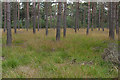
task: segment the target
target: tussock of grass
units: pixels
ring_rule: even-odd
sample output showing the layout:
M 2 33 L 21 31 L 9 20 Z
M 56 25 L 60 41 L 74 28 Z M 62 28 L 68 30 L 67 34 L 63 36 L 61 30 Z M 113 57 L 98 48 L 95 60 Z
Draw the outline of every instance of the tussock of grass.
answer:
M 108 37 L 108 31 L 106 28 L 104 32 L 102 31 L 97 31 L 97 29 L 94 29 L 94 31 L 90 31 L 90 33 L 87 37 L 86 33 L 86 29 L 80 29 L 76 34 L 73 29 L 67 29 L 67 34 L 66 38 L 63 38 L 62 29 L 61 32 L 61 39 L 58 43 L 55 39 L 55 30 L 53 29 L 49 29 L 49 33 L 48 36 L 45 36 L 45 31 L 46 30 L 42 29 L 40 31 L 35 34 L 32 33 L 32 29 L 27 32 L 26 30 L 18 30 L 18 32 L 16 35 L 12 30 L 13 43 L 12 47 L 8 47 L 4 44 L 6 44 L 6 33 L 3 33 L 2 38 L 3 43 L 2 54 L 5 58 L 2 65 L 3 69 L 3 77 L 6 78 L 22 78 L 29 77 L 36 78 L 34 77 L 43 78 L 45 77 L 50 78 L 65 78 L 63 77 L 72 78 L 88 78 L 92 77 L 97 78 L 110 78 L 117 77 L 118 75 L 116 70 L 111 67 L 110 68 L 111 64 L 112 63 L 103 61 L 101 57 L 101 54 L 107 46 L 109 42 L 111 42 Z M 90 65 L 82 65 L 76 63 L 89 62 L 90 60 L 94 63 Z M 70 64 L 73 59 L 77 59 L 75 64 Z M 117 41 L 117 37 L 116 35 L 116 39 Z

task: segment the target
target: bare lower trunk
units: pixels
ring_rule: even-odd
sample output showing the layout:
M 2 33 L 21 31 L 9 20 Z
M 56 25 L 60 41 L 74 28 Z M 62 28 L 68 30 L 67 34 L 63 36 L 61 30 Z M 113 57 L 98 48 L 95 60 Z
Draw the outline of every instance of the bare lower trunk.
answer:
M 33 32 L 35 35 L 36 31 L 36 3 L 34 1 L 33 6 Z
M 120 15 L 119 10 L 119 5 L 117 3 L 116 8 L 116 34 L 119 34 L 119 13 Z
M 64 22 L 64 27 L 63 36 L 66 37 L 66 13 L 67 7 L 67 3 L 65 1 L 64 6 L 64 20 L 63 18 Z
M 29 2 L 27 2 L 27 30 L 28 32 L 29 24 Z M 34 11 L 34 10 L 33 9 L 33 11 Z
M 16 31 L 17 29 L 17 4 L 18 3 L 14 2 L 14 33 L 18 32 Z
M 38 1 L 38 30 L 39 32 L 40 24 L 40 3 Z
M 83 26 L 84 27 L 85 27 L 86 21 L 86 8 L 84 8 L 84 12 L 83 16 L 84 14 Z
M 114 41 L 114 28 L 113 24 L 114 16 L 114 3 L 110 2 L 110 6 L 109 4 L 110 8 L 110 14 L 109 18 L 110 16 L 109 21 L 109 35 L 110 39 L 113 39 Z
M 86 34 L 88 35 L 89 34 L 89 30 L 90 22 L 90 2 L 88 2 L 88 25 Z
M 56 36 L 56 40 L 59 41 L 60 39 L 60 33 L 61 21 L 61 17 L 62 7 L 62 3 L 60 1 L 58 4 L 58 12 L 57 23 L 57 27 Z
M 50 13 L 49 11 L 50 17 L 50 28 L 52 28 L 52 4 L 50 2 Z
M 105 16 L 104 4 L 102 4 L 102 8 L 101 15 L 101 24 L 103 32 L 104 30 L 104 25 L 105 19 L 103 18 L 105 18 L 104 14 Z
M 92 4 L 92 22 L 91 31 L 93 31 L 93 27 L 94 15 L 94 1 Z
M 76 2 L 76 13 L 75 17 L 76 15 L 75 20 L 75 32 L 77 32 L 77 27 L 79 31 L 79 21 L 78 23 L 79 19 L 79 4 L 80 3 Z
M 6 2 L 4 2 L 4 33 L 6 29 Z
M 46 37 L 48 34 L 48 2 L 45 2 L 45 18 L 46 26 L 45 24 L 46 28 Z
M 10 9 L 10 2 L 7 2 L 7 45 L 10 46 L 11 46 L 12 42 L 12 38 L 11 29 L 11 22 L 10 15 L 11 17 L 10 12 L 11 14 Z
M 98 30 L 100 31 L 101 26 L 100 23 L 101 25 L 100 19 L 101 21 L 101 14 L 100 16 L 101 11 L 100 10 L 100 5 L 99 7 L 99 21 L 98 25 L 99 23 Z
M 97 13 L 96 15 L 97 10 L 96 12 L 97 3 L 95 3 L 94 6 L 94 25 L 96 29 L 97 25 L 97 17 L 96 19 L 97 15 L 96 17 Z
M 20 6 L 18 1 L 18 29 L 20 29 L 20 21 L 19 23 L 20 15 L 19 6 Z
M 28 32 L 29 22 L 29 2 L 26 2 L 25 5 L 25 27 Z M 34 11 L 34 10 L 33 9 L 33 11 Z

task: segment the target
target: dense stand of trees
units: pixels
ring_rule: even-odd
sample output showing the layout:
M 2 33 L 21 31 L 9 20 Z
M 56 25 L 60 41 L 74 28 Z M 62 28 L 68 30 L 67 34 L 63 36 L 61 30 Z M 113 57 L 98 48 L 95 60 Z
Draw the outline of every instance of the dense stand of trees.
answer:
M 63 28 L 63 35 L 65 38 L 66 34 L 66 28 L 74 28 L 76 33 L 77 32 L 81 26 L 87 29 L 86 33 L 88 36 L 89 32 L 89 29 L 90 27 L 92 32 L 95 29 L 93 28 L 98 28 L 98 32 L 102 27 L 103 32 L 105 27 L 107 27 L 109 30 L 109 37 L 114 40 L 115 36 L 115 30 L 117 35 L 118 33 L 119 35 L 119 23 L 120 17 L 119 19 L 120 13 L 119 15 L 120 9 L 120 7 L 119 2 L 109 2 L 105 3 L 99 2 L 100 3 L 92 2 L 82 3 L 76 2 L 75 4 L 73 3 L 61 2 L 55 3 L 49 2 L 51 3 L 45 2 L 33 2 L 31 5 L 31 2 L 24 2 L 22 3 L 18 2 L 12 3 L 4 2 L 3 7 L 3 17 L 4 21 L 3 25 L 4 31 L 5 32 L 7 28 L 7 45 L 11 45 L 12 40 L 11 29 L 11 28 L 15 28 L 14 29 L 15 34 L 17 31 L 17 29 L 23 28 L 24 25 L 26 29 L 28 32 L 28 29 L 32 27 L 33 29 L 33 33 L 36 33 L 36 28 L 40 31 L 39 29 L 42 28 L 46 28 L 46 35 L 48 35 L 48 28 L 56 28 L 56 40 L 60 40 L 60 29 Z

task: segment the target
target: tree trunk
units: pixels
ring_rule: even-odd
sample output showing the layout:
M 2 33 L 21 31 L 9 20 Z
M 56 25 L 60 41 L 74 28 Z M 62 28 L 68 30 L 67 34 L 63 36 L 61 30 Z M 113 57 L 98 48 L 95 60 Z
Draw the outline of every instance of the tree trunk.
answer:
M 33 32 L 35 35 L 36 31 L 36 4 L 37 3 L 33 2 Z
M 86 34 L 88 35 L 89 34 L 89 30 L 90 22 L 90 2 L 88 2 L 88 25 Z
M 52 28 L 52 3 L 50 3 L 50 13 L 49 11 L 50 17 L 50 28 Z
M 64 2 L 64 20 L 63 18 L 64 22 L 64 27 L 63 36 L 66 37 L 66 14 L 67 8 L 67 4 L 68 3 Z
M 29 2 L 25 2 L 25 25 L 28 32 L 29 22 Z M 34 11 L 34 10 L 33 9 L 33 11 Z
M 20 15 L 19 6 L 20 6 L 18 1 L 18 29 L 20 29 L 20 21 L 19 23 Z
M 84 14 L 83 26 L 84 27 L 85 27 L 86 21 L 86 8 L 84 6 L 84 12 L 83 16 Z
M 91 31 L 93 31 L 93 27 L 94 15 L 94 1 L 92 4 L 92 24 Z
M 101 24 L 101 20 L 100 22 L 101 18 L 101 13 L 100 4 L 99 6 L 99 21 L 98 25 L 99 23 L 98 29 L 100 32 Z
M 119 34 L 119 13 L 120 15 L 119 10 L 119 6 L 117 2 L 116 9 L 116 34 Z
M 4 2 L 4 33 L 6 29 L 6 2 Z
M 107 20 L 108 24 L 107 25 L 108 30 L 109 29 L 110 21 L 111 16 L 110 18 L 111 14 L 110 16 L 110 2 L 108 2 L 108 7 L 107 18 L 108 16 Z
M 75 20 L 75 32 L 77 32 L 77 27 L 79 31 L 79 19 L 78 21 L 79 17 L 79 2 L 76 2 L 76 13 L 75 17 L 76 15 Z
M 11 16 L 10 12 L 11 14 L 10 10 L 11 12 L 10 7 L 10 2 L 7 2 L 7 10 L 6 8 L 7 14 L 7 45 L 10 46 L 11 46 L 12 42 L 12 38 L 11 29 L 11 21 L 10 16 Z
M 102 8 L 101 13 L 101 23 L 102 29 L 104 32 L 104 25 L 105 19 L 103 18 L 105 18 L 104 14 L 105 16 L 104 4 L 102 4 L 101 10 Z
M 94 6 L 94 25 L 96 29 L 97 25 L 97 16 L 96 11 L 97 13 L 96 9 L 97 11 L 96 7 L 97 9 L 97 3 L 95 3 Z
M 46 37 L 48 34 L 48 2 L 45 2 L 45 18 L 46 26 L 45 24 L 46 28 Z
M 114 28 L 113 24 L 114 16 L 114 3 L 112 2 L 110 2 L 110 14 L 109 18 L 110 16 L 109 20 L 110 18 L 109 23 L 109 35 L 110 39 L 113 39 L 114 41 Z
M 39 32 L 40 24 L 40 3 L 38 1 L 38 30 Z
M 14 2 L 13 6 L 14 4 L 14 16 L 13 14 L 14 18 L 14 33 L 16 33 L 17 25 L 17 2 Z
M 57 16 L 58 14 L 57 21 L 57 27 L 56 36 L 56 40 L 59 41 L 60 39 L 60 33 L 61 21 L 61 17 L 62 7 L 62 3 L 60 1 L 58 4 L 58 12 Z

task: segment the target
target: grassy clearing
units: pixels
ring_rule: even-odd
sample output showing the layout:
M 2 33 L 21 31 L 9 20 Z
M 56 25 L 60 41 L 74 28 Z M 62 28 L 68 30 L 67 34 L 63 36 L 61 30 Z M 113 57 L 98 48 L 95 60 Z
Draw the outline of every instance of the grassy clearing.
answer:
M 4 58 L 2 65 L 3 69 L 3 74 L 2 74 L 4 78 L 26 78 L 30 77 L 35 78 L 45 78 L 43 77 L 52 78 L 65 78 L 63 77 L 70 78 L 87 78 L 91 77 L 96 78 L 113 78 L 118 76 L 118 72 L 114 68 L 113 70 L 110 62 L 106 62 L 102 60 L 101 55 L 104 50 L 107 46 L 109 42 L 111 42 L 108 37 L 108 31 L 106 28 L 104 32 L 102 31 L 97 31 L 97 29 L 93 30 L 95 31 L 90 31 L 90 33 L 87 37 L 85 29 L 80 29 L 79 32 L 75 33 L 73 29 L 67 29 L 67 34 L 66 38 L 63 38 L 61 33 L 61 40 L 58 42 L 56 42 L 55 37 L 55 30 L 53 29 L 49 29 L 49 33 L 47 37 L 45 35 L 45 30 L 43 29 L 38 32 L 35 34 L 32 33 L 32 29 L 27 32 L 26 30 L 19 30 L 17 34 L 13 34 L 13 43 L 12 47 L 8 47 L 4 44 L 6 44 L 6 33 L 3 33 L 2 38 L 3 47 L 2 50 L 2 54 Z M 71 63 L 72 59 L 76 59 L 76 63 L 72 64 Z M 90 62 L 92 63 L 88 64 L 83 64 Z M 117 37 L 116 35 L 116 39 L 117 41 Z

